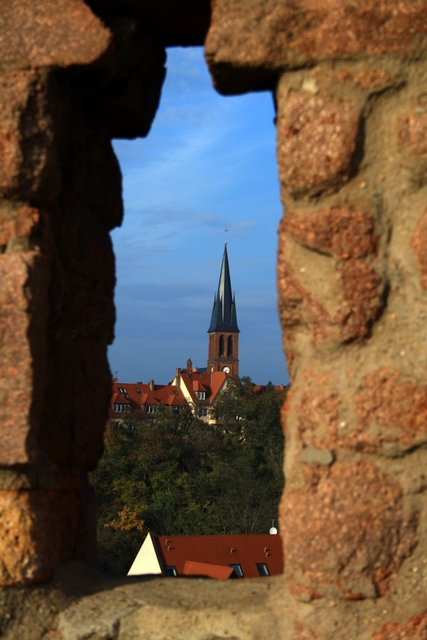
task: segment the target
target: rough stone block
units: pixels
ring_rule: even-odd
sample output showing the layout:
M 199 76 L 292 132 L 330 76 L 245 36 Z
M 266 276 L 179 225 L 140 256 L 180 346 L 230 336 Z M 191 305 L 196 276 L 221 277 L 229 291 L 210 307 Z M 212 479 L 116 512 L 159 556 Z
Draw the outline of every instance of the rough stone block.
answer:
M 334 320 L 339 327 L 340 335 L 343 341 L 360 340 L 367 337 L 370 333 L 371 326 L 383 307 L 382 295 L 383 283 L 382 279 L 372 267 L 362 260 L 349 260 L 341 263 L 338 268 L 344 301 L 337 309 Z
M 60 177 L 55 140 L 53 120 L 46 87 L 37 71 L 21 71 L 2 74 L 0 78 L 0 109 L 2 116 L 0 123 L 0 196 L 14 199 L 52 201 L 58 194 L 60 186 Z
M 422 287 L 427 290 L 427 207 L 417 227 L 411 243 L 414 254 L 417 261 L 421 277 Z
M 297 597 L 307 600 L 327 595 L 350 599 L 372 598 L 386 592 L 390 576 L 395 572 L 403 559 L 409 555 L 417 541 L 416 529 L 417 521 L 416 514 L 409 518 L 403 517 L 401 488 L 391 477 L 383 473 L 372 463 L 363 461 L 347 465 L 336 461 L 330 468 L 322 467 L 304 488 L 286 493 L 282 499 L 280 512 L 282 533 L 284 542 L 285 572 L 291 590 Z
M 0 71 L 6 71 L 34 67 L 82 65 L 94 62 L 103 54 L 110 44 L 110 35 L 109 31 L 82 0 L 13 0 L 0 3 L 0 20 L 2 35 L 0 42 Z
M 427 420 L 427 385 L 418 385 L 397 370 L 383 367 L 365 376 L 361 384 L 359 393 L 355 395 L 354 400 L 356 413 L 359 424 L 358 434 L 358 441 L 362 443 L 371 441 L 370 430 L 376 432 L 375 426 L 381 428 L 381 432 L 377 436 L 377 445 L 386 442 L 396 442 L 408 449 L 427 442 L 426 424 Z
M 287 346 L 292 342 L 294 329 L 300 325 L 307 327 L 311 335 L 311 345 L 316 346 L 333 333 L 333 323 L 330 315 L 323 305 L 319 303 L 299 281 L 293 269 L 288 261 L 284 259 L 282 249 L 279 248 L 278 274 L 279 306 L 279 312 L 282 329 L 285 333 L 285 349 L 288 366 L 292 365 L 292 350 Z M 281 235 L 281 245 L 285 240 L 284 235 Z
M 46 361 L 46 324 L 48 309 L 47 301 L 49 278 L 47 260 L 35 252 L 0 254 L 0 279 L 2 284 L 0 294 L 0 465 L 24 464 L 34 459 L 37 449 L 35 440 L 43 399 L 42 395 Z
M 114 35 L 114 55 L 111 62 L 112 79 L 102 88 L 97 93 L 91 104 L 95 118 L 105 124 L 110 137 L 115 138 L 133 138 L 147 135 L 158 107 L 162 87 L 166 71 L 165 66 L 166 54 L 163 48 L 154 38 L 143 32 L 141 26 L 137 20 L 123 17 L 108 21 Z
M 381 453 L 387 456 L 401 455 L 425 444 L 427 440 L 425 425 L 427 420 L 427 385 L 416 383 L 409 374 L 391 368 L 383 367 L 358 378 L 357 391 L 349 407 L 346 387 L 337 376 L 327 375 L 301 379 L 299 383 L 294 385 L 293 392 L 289 397 L 292 401 L 292 410 L 297 422 L 298 435 L 305 447 L 312 446 L 322 450 L 330 450 L 335 453 L 342 450 L 372 454 Z
M 407 2 L 396 0 L 381 2 L 374 0 L 362 0 L 356 3 L 351 0 L 329 0 L 322 2 L 315 0 L 303 0 L 297 3 L 278 0 L 217 0 L 213 3 L 211 23 L 205 44 L 206 56 L 216 86 L 221 93 L 231 94 L 274 87 L 278 72 L 299 68 L 327 59 L 361 58 L 390 52 L 404 56 L 418 54 L 427 49 L 427 8 L 422 0 Z
M 339 104 L 304 92 L 293 93 L 288 97 L 282 94 L 279 86 L 278 97 L 277 140 L 277 150 L 280 181 L 294 196 L 313 191 L 322 191 L 333 192 L 349 180 L 352 169 L 352 161 L 356 146 L 358 119 L 350 103 Z
M 46 491 L 36 489 L 27 491 L 0 491 L 0 585 L 30 584 L 45 581 L 50 578 L 57 565 L 72 558 L 75 552 L 76 539 L 80 525 L 79 518 L 80 507 L 77 494 L 70 491 Z
M 299 308 L 307 307 L 308 311 L 299 315 L 299 321 L 291 324 L 300 324 L 306 316 L 308 320 L 308 325 L 312 325 L 316 343 L 330 335 L 338 334 L 341 340 L 346 341 L 363 339 L 369 335 L 372 324 L 383 307 L 382 293 L 384 289 L 383 278 L 362 258 L 375 257 L 378 240 L 375 229 L 375 221 L 370 214 L 345 208 L 332 208 L 298 216 L 293 212 L 286 213 L 281 229 L 280 247 L 285 247 L 287 236 L 307 248 L 333 257 L 339 260 L 337 267 L 342 297 L 333 308 L 321 313 L 323 329 L 320 335 L 318 328 L 320 316 L 313 313 L 315 302 L 315 290 L 299 296 Z M 295 307 L 297 302 L 290 306 L 290 267 L 282 263 L 282 248 L 279 253 L 279 288 L 288 301 L 283 307 L 284 326 L 289 326 L 289 310 Z M 292 275 L 293 291 L 303 288 Z
M 427 637 L 427 613 L 423 613 L 410 619 L 407 623 L 403 624 L 393 622 L 385 624 L 381 631 L 373 633 L 372 640 L 425 640 Z
M 40 214 L 39 210 L 24 204 L 4 201 L 0 203 L 0 251 L 6 253 L 12 251 L 17 242 L 21 242 L 25 239 L 29 239 L 32 233 L 37 227 L 40 220 Z
M 402 143 L 409 143 L 412 153 L 417 156 L 426 157 L 427 155 L 427 114 L 412 114 L 400 121 L 399 140 Z
M 49 459 L 65 468 L 75 468 L 83 470 L 91 470 L 95 468 L 103 450 L 103 435 L 108 416 L 108 408 L 111 395 L 111 374 L 106 355 L 106 344 L 101 340 L 74 339 L 55 344 L 55 353 L 51 360 L 46 385 L 46 393 L 51 402 L 45 404 L 39 435 L 40 446 Z M 62 385 L 57 386 L 59 378 Z
M 346 260 L 352 258 L 361 258 L 375 254 L 378 240 L 375 228 L 375 220 L 369 213 L 339 207 L 326 209 L 303 215 L 298 215 L 292 211 L 286 212 L 283 223 L 283 229 L 295 239 L 310 248 L 327 253 L 341 260 Z

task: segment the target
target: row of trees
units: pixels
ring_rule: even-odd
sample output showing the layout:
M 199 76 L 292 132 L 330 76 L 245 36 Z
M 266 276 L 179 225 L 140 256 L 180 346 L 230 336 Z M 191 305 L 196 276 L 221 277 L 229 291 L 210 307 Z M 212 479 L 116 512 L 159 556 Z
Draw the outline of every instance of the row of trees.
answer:
M 98 543 L 101 563 L 106 570 L 114 574 L 126 573 L 131 564 L 148 530 L 160 535 L 179 535 L 257 533 L 267 533 L 273 519 L 277 519 L 277 508 L 283 485 L 282 465 L 284 444 L 279 414 L 286 390 L 278 391 L 269 383 L 262 394 L 256 394 L 250 378 L 231 379 L 228 389 L 216 402 L 216 426 L 210 426 L 194 417 L 189 409 L 183 409 L 177 413 L 171 408 L 161 408 L 153 418 L 138 413 L 126 415 L 121 423 L 111 423 L 107 429 L 104 455 L 92 478 L 98 501 Z

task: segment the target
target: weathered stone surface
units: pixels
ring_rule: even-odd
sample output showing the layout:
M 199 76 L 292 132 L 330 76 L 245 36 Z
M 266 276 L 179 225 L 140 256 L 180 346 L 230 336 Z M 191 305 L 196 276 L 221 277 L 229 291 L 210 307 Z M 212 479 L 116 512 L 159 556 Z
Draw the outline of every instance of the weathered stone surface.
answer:
M 37 227 L 40 220 L 40 211 L 25 204 L 6 201 L 0 202 L 0 251 L 7 253 L 13 252 L 17 245 L 21 248 L 27 239 L 27 248 L 29 248 L 31 234 Z
M 226 638 L 230 640 L 260 640 L 268 635 L 277 638 L 282 637 L 280 615 L 273 605 L 275 597 L 271 598 L 275 588 L 281 586 L 281 579 L 267 578 L 266 582 L 256 579 L 230 582 L 224 585 L 218 581 L 198 579 L 156 580 L 152 582 L 130 585 L 92 595 L 69 607 L 59 615 L 58 630 L 61 634 L 61 640 L 83 640 L 89 636 L 105 640 L 112 637 L 120 639 L 133 638 L 140 640 L 158 640 L 169 638 L 176 640 L 210 640 Z
M 360 71 L 359 71 L 354 74 L 349 71 L 342 71 L 337 73 L 337 79 L 341 82 L 348 82 L 361 89 L 367 91 L 383 88 L 392 81 L 390 73 L 386 70 L 381 70 L 365 69 Z
M 403 517 L 400 486 L 389 476 L 383 473 L 372 463 L 362 462 L 347 465 L 336 461 L 329 470 L 323 466 L 321 473 L 313 475 L 311 482 L 302 489 L 283 495 L 281 507 L 286 573 L 289 586 L 295 595 L 306 600 L 328 595 L 352 599 L 371 598 L 386 592 L 390 576 L 394 574 L 404 558 L 408 556 L 417 542 L 416 529 L 417 519 L 414 514 L 409 520 Z
M 44 491 L 35 489 L 28 491 L 0 491 L 0 585 L 29 584 L 48 580 L 59 563 L 70 559 L 74 555 L 80 525 L 80 505 L 76 493 L 71 489 L 60 491 Z
M 11 0 L 0 3 L 0 23 L 2 30 L 2 36 L 0 42 L 0 72 L 34 67 L 82 65 L 91 63 L 100 58 L 110 44 L 110 35 L 108 30 L 82 0 Z
M 282 183 L 294 195 L 301 195 L 309 191 L 335 191 L 349 179 L 352 169 L 352 160 L 356 145 L 358 118 L 351 104 L 338 104 L 320 97 L 314 96 L 307 92 L 292 93 L 289 97 L 281 95 L 280 85 L 278 92 L 277 145 L 279 176 Z
M 309 445 L 303 449 L 300 459 L 301 462 L 308 464 L 319 464 L 323 466 L 327 466 L 333 463 L 334 457 L 332 453 L 328 450 L 323 449 L 318 449 L 312 446 L 313 445 Z
M 371 326 L 381 310 L 383 305 L 382 296 L 383 283 L 381 278 L 372 267 L 361 260 L 350 260 L 341 263 L 338 268 L 344 301 L 337 310 L 336 319 L 343 341 L 347 341 L 366 338 L 370 333 Z
M 375 221 L 371 215 L 365 212 L 355 211 L 348 208 L 331 208 L 304 215 L 298 215 L 293 211 L 286 212 L 283 223 L 284 231 L 303 244 L 310 248 L 327 253 L 341 260 L 355 259 L 362 258 L 376 253 L 378 239 L 375 229 Z
M 44 399 L 42 395 L 46 363 L 46 326 L 48 311 L 48 289 L 49 283 L 48 264 L 45 258 L 36 252 L 0 254 L 0 278 L 2 285 L 0 292 L 0 430 L 2 445 L 0 451 L 0 465 L 24 464 L 34 459 L 37 449 L 36 438 L 42 406 Z
M 344 208 L 332 208 L 298 215 L 293 212 L 286 213 L 282 223 L 279 244 L 278 273 L 278 285 L 281 298 L 279 309 L 282 325 L 287 331 L 287 338 L 292 340 L 291 328 L 299 325 L 306 326 L 311 334 L 311 343 L 315 346 L 333 335 L 341 341 L 361 340 L 369 336 L 372 325 L 383 307 L 384 280 L 380 276 L 363 258 L 376 255 L 377 239 L 373 217 L 368 214 Z M 288 237 L 310 249 L 333 257 L 339 260 L 336 269 L 340 284 L 340 297 L 327 308 L 308 291 L 304 287 L 288 262 Z
M 427 154 L 427 114 L 412 114 L 403 119 L 400 123 L 399 137 L 399 141 L 403 143 L 409 143 L 412 153 L 417 156 L 425 157 Z
M 398 442 L 408 448 L 418 444 L 427 442 L 426 422 L 427 418 L 427 385 L 417 385 L 405 376 L 401 375 L 399 371 L 384 367 L 364 377 L 359 392 L 354 399 L 358 424 L 357 441 L 361 447 L 365 442 L 369 447 L 369 442 L 372 438 L 369 427 L 380 426 L 381 432 L 377 432 L 376 443 L 387 442 Z
M 406 624 L 393 623 L 387 623 L 380 632 L 374 633 L 371 640 L 424 640 L 427 636 L 427 613 L 423 613 L 409 620 Z
M 103 436 L 108 414 L 108 406 L 111 396 L 111 374 L 105 354 L 105 344 L 103 340 L 75 338 L 67 342 L 65 340 L 55 344 L 55 352 L 51 357 L 45 389 L 50 401 L 44 408 L 39 438 L 40 446 L 52 461 L 66 468 L 75 468 L 86 471 L 94 469 L 103 451 Z M 60 388 L 57 382 L 60 375 L 62 382 Z
M 416 55 L 427 49 L 427 10 L 422 0 L 412 2 L 363 0 L 355 4 L 350 0 L 341 1 L 329 0 L 320 4 L 315 0 L 304 0 L 298 3 L 276 0 L 216 0 L 213 6 L 211 23 L 205 44 L 207 60 L 214 78 L 215 85 L 221 93 L 230 94 L 274 87 L 276 72 L 299 68 L 327 59 L 358 58 L 390 52 L 406 56 Z
M 104 124 L 111 138 L 131 138 L 147 135 L 158 107 L 162 86 L 166 71 L 164 66 L 166 59 L 166 53 L 156 39 L 144 32 L 139 22 L 134 19 L 118 17 L 109 20 L 109 25 L 114 37 L 114 48 L 111 56 L 110 69 L 111 79 L 97 91 L 91 102 L 91 110 L 96 121 Z
M 300 284 L 291 266 L 282 256 L 281 250 L 279 247 L 278 278 L 278 288 L 280 293 L 279 306 L 279 311 L 282 327 L 286 332 L 285 339 L 292 340 L 292 328 L 301 325 L 307 326 L 311 336 L 311 341 L 314 346 L 326 339 L 332 333 L 332 324 L 330 316 L 326 309 L 318 302 L 314 300 L 310 293 Z M 292 364 L 292 355 L 291 351 L 286 351 L 288 366 Z
M 302 382 L 294 387 L 291 397 L 297 423 L 298 435 L 305 447 L 313 446 L 322 450 L 329 450 L 335 453 L 341 449 L 372 454 L 381 452 L 385 455 L 403 455 L 403 453 L 427 442 L 427 434 L 425 429 L 427 405 L 427 386 L 414 383 L 409 374 L 405 375 L 396 370 L 384 367 L 374 371 L 359 379 L 353 403 L 347 405 L 344 385 L 338 388 L 339 376 L 323 376 L 313 377 L 309 386 Z
M 412 247 L 420 269 L 422 285 L 427 290 L 427 209 L 426 209 L 416 229 L 416 231 L 412 239 Z
M 318 633 L 311 628 L 308 627 L 299 620 L 295 622 L 295 632 L 292 640 L 323 640 L 322 634 Z
M 55 140 L 53 120 L 47 92 L 46 82 L 36 70 L 3 73 L 0 78 L 0 109 L 2 116 L 0 123 L 0 197 L 25 200 L 36 198 L 43 201 L 53 201 L 58 194 L 60 186 L 60 175 Z

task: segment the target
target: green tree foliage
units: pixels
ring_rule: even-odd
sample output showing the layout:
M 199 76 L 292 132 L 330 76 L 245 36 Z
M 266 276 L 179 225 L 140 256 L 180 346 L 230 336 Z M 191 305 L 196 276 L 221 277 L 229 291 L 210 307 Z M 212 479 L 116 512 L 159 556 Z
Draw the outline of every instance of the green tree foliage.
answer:
M 279 415 L 285 393 L 268 384 L 263 393 L 256 393 L 250 378 L 230 379 L 228 387 L 218 400 L 215 409 L 216 424 L 209 425 L 194 417 L 187 408 L 177 412 L 171 408 L 160 408 L 153 416 L 126 414 L 120 423 L 112 423 L 107 427 L 104 456 L 92 477 L 98 500 L 98 543 L 101 563 L 108 572 L 116 574 L 125 573 L 131 564 L 148 530 L 160 535 L 188 535 L 268 532 L 272 519 L 277 519 L 277 507 L 283 484 L 282 466 L 284 445 Z

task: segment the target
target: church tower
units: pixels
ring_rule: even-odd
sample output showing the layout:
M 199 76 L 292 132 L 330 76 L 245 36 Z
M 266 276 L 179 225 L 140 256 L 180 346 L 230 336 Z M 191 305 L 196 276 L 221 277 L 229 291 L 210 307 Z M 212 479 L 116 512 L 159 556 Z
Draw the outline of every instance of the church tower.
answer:
M 237 322 L 235 299 L 232 293 L 227 250 L 227 243 L 225 243 L 224 251 L 217 293 L 214 297 L 214 302 L 210 326 L 208 330 L 209 337 L 208 350 L 208 372 L 214 372 L 223 371 L 232 375 L 239 375 L 238 345 L 239 333 Z

